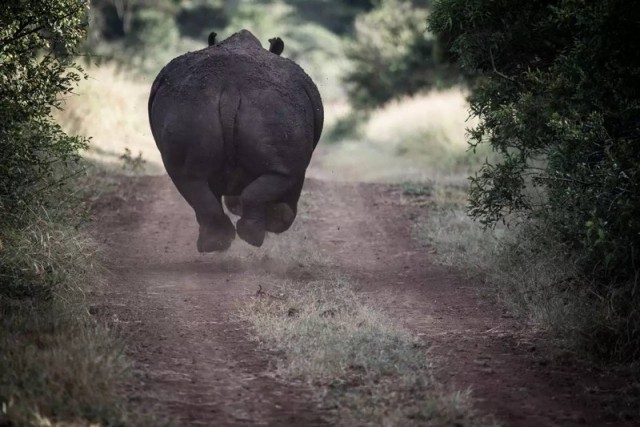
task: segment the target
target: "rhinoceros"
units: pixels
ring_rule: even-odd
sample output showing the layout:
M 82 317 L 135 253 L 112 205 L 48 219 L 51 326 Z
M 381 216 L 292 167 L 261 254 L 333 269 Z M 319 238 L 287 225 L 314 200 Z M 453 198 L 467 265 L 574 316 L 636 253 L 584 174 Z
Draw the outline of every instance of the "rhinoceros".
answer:
M 218 44 L 179 56 L 168 63 L 157 76 L 152 86 L 148 106 L 151 130 L 167 172 L 179 192 L 194 210 L 199 229 L 197 248 L 200 252 L 226 251 L 237 235 L 252 246 L 262 246 L 266 232 L 280 233 L 289 229 L 295 218 L 306 171 L 322 131 L 324 116 L 322 100 L 317 87 L 300 66 L 263 48 L 257 38 L 247 30 L 241 30 Z M 230 212 L 240 215 L 235 228 L 222 206 L 222 196 Z

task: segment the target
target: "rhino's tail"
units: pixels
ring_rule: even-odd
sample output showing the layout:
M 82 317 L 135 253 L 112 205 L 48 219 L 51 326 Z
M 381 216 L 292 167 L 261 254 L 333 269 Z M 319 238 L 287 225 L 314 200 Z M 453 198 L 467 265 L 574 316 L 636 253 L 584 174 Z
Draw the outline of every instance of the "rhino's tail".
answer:
M 239 92 L 231 86 L 222 92 L 218 99 L 218 112 L 222 134 L 225 157 L 227 167 L 232 168 L 236 166 L 236 160 L 235 139 L 237 131 L 237 118 L 239 109 L 241 105 L 241 97 Z

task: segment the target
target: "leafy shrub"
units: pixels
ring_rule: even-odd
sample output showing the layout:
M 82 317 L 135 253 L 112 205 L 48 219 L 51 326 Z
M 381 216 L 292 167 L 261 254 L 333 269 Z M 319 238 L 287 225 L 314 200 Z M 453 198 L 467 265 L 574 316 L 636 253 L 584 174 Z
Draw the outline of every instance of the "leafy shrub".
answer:
M 73 200 L 67 195 L 73 192 L 68 190 L 69 178 L 79 173 L 78 150 L 86 146 L 86 139 L 67 135 L 51 117 L 52 110 L 61 106 L 60 97 L 71 93 L 76 84 L 85 74 L 73 61 L 73 55 L 83 39 L 86 3 L 74 1 L 50 0 L 12 3 L 0 12 L 0 44 L 3 53 L 0 69 L 0 96 L 7 101 L 0 105 L 0 153 L 0 231 L 5 241 L 0 266 L 0 297 L 17 298 L 35 297 L 48 299 L 51 292 L 66 276 L 51 265 L 32 257 L 32 252 L 21 252 L 13 258 L 15 262 L 5 259 L 16 250 L 14 243 L 25 239 L 10 239 L 18 232 L 26 234 L 36 212 L 46 217 L 51 212 L 58 212 L 61 205 L 73 209 Z M 51 248 L 46 245 L 33 257 L 49 258 Z M 52 236 L 45 235 L 43 244 Z
M 7 223 L 18 224 L 25 207 L 47 202 L 52 194 L 58 194 L 59 187 L 64 185 L 66 175 L 70 172 L 68 166 L 78 160 L 77 150 L 86 146 L 84 139 L 66 135 L 50 116 L 51 110 L 60 106 L 60 97 L 71 93 L 76 83 L 84 77 L 82 69 L 73 63 L 73 56 L 85 35 L 84 27 L 86 2 L 78 1 L 50 0 L 34 1 L 10 2 L 0 10 L 0 47 L 2 54 L 0 65 L 0 98 L 4 100 L 0 105 L 0 183 L 0 227 Z
M 463 67 L 480 74 L 470 98 L 472 113 L 481 120 L 471 133 L 471 145 L 488 144 L 502 157 L 499 162 L 486 164 L 472 180 L 470 214 L 489 227 L 509 215 L 542 222 L 541 233 L 554 235 L 575 254 L 583 283 L 595 297 L 593 304 L 608 304 L 613 315 L 607 337 L 592 333 L 591 339 L 610 342 L 604 355 L 628 358 L 640 357 L 640 313 L 637 308 L 640 298 L 636 290 L 640 273 L 640 154 L 638 116 L 640 108 L 640 54 L 634 43 L 640 11 L 640 4 L 613 0 L 530 2 L 441 0 L 435 4 L 430 20 L 430 29 L 451 39 L 451 52 Z
M 435 39 L 426 29 L 427 9 L 416 7 L 412 2 L 404 0 L 381 0 L 376 8 L 367 14 L 357 16 L 355 24 L 355 40 L 348 45 L 346 55 L 352 62 L 352 67 L 343 79 L 349 87 L 352 104 L 357 107 L 366 108 L 378 106 L 394 98 L 415 94 L 419 90 L 446 85 L 456 80 L 456 76 L 447 65 L 438 65 L 434 59 Z

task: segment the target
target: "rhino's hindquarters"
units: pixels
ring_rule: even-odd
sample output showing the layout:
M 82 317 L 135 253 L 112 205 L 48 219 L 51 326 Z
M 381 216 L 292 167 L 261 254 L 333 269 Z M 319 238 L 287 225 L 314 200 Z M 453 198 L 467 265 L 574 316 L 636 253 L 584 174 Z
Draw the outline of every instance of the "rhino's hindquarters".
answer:
M 255 246 L 261 246 L 264 240 L 266 231 L 282 232 L 289 228 L 295 217 L 295 204 L 297 204 L 297 197 L 294 203 L 294 210 L 285 202 L 287 196 L 295 190 L 299 183 L 297 177 L 268 173 L 261 176 L 246 187 L 240 197 L 242 209 L 242 216 L 237 223 L 237 232 L 242 239 Z M 288 207 L 289 214 L 285 213 L 280 205 Z
M 235 237 L 235 229 L 229 217 L 224 213 L 221 203 L 222 189 L 216 187 L 215 182 L 221 182 L 222 169 L 224 165 L 224 149 L 220 130 L 220 126 L 201 126 L 204 120 L 212 120 L 219 116 L 207 105 L 178 105 L 163 97 L 161 92 L 156 95 L 151 111 L 151 126 L 167 172 L 179 192 L 194 210 L 199 227 L 199 235 L 196 248 L 201 252 L 224 251 L 229 248 Z
M 178 190 L 195 211 L 200 228 L 198 250 L 202 252 L 221 251 L 228 249 L 236 234 L 253 246 L 262 246 L 266 231 L 279 233 L 288 229 L 294 221 L 306 170 L 315 145 L 314 108 L 302 90 L 295 96 L 283 94 L 280 87 L 256 87 L 246 91 L 240 87 L 228 86 L 221 90 L 214 88 L 183 97 L 179 88 L 169 86 L 164 94 L 162 85 L 154 95 L 150 112 L 152 129 L 166 169 Z M 239 195 L 240 218 L 235 228 L 222 208 L 221 197 L 226 194 Z M 239 174 L 238 183 L 229 178 Z
M 252 245 L 261 246 L 267 231 L 279 233 L 289 228 L 294 220 L 305 175 L 314 148 L 312 106 L 302 100 L 295 101 L 285 97 L 276 89 L 269 88 L 253 92 L 248 96 L 243 95 L 237 118 L 239 123 L 236 141 L 238 152 L 238 161 L 242 168 L 250 172 L 256 178 L 246 185 L 240 194 L 241 218 L 236 225 L 238 236 Z

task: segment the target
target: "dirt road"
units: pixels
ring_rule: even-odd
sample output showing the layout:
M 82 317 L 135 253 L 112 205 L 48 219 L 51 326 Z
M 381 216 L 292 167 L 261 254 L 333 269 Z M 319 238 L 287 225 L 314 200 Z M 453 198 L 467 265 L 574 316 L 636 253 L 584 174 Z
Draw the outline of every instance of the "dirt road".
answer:
M 258 252 L 237 239 L 229 254 L 199 255 L 195 248 L 197 228 L 192 212 L 166 177 L 148 177 L 125 183 L 136 198 L 125 203 L 107 203 L 98 208 L 100 239 L 104 242 L 113 276 L 105 293 L 96 297 L 96 310 L 125 333 L 137 380 L 127 391 L 137 406 L 172 416 L 178 425 L 236 426 L 253 425 L 290 426 L 332 425 L 329 412 L 305 384 L 286 382 L 275 374 L 274 364 L 279 355 L 266 352 L 252 339 L 246 325 L 234 318 L 237 307 L 253 296 L 261 282 L 311 274 L 284 259 L 265 263 Z M 477 284 L 471 283 L 459 274 L 431 262 L 429 250 L 412 237 L 411 226 L 417 211 L 394 187 L 307 180 L 303 197 L 312 199 L 314 209 L 307 214 L 308 235 L 333 267 L 357 281 L 362 294 L 421 336 L 431 346 L 440 381 L 452 389 L 472 389 L 476 407 L 508 426 L 632 425 L 632 420 L 615 419 L 611 407 L 620 381 L 546 345 L 544 337 L 479 296 Z

